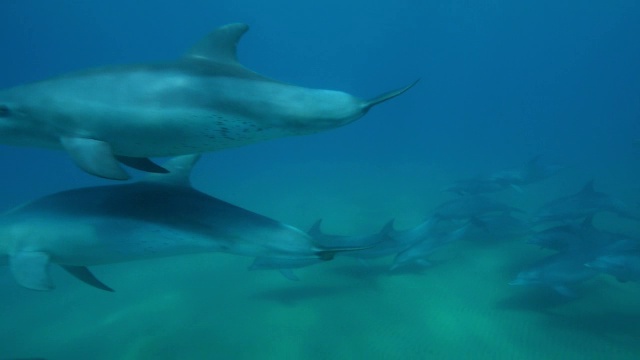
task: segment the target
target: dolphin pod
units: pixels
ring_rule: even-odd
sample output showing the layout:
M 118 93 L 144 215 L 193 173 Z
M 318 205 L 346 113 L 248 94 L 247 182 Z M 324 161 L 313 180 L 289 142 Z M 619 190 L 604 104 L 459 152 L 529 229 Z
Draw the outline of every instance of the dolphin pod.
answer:
M 461 196 L 438 205 L 427 219 L 413 228 L 396 231 L 391 220 L 376 234 L 361 236 L 332 235 L 322 232 L 318 221 L 308 233 L 195 190 L 190 185 L 189 174 L 200 153 L 249 144 L 279 137 L 309 134 L 345 125 L 361 117 L 376 105 L 404 93 L 416 83 L 365 101 L 339 91 L 303 88 L 269 79 L 245 68 L 237 61 L 236 44 L 249 27 L 243 24 L 230 24 L 213 31 L 180 59 L 171 63 L 115 66 L 86 70 L 0 91 L 0 143 L 19 146 L 32 146 L 65 150 L 82 170 L 100 177 L 122 181 L 130 177 L 121 164 L 151 173 L 144 180 L 130 184 L 76 189 L 53 194 L 24 204 L 0 216 L 0 264 L 8 264 L 15 280 L 24 287 L 35 290 L 52 290 L 54 286 L 48 270 L 55 263 L 79 280 L 101 290 L 114 291 L 90 272 L 90 266 L 203 252 L 223 252 L 255 258 L 249 269 L 275 269 L 291 280 L 298 280 L 292 270 L 324 262 L 340 254 L 361 260 L 395 256 L 389 271 L 413 266 L 428 267 L 433 253 L 459 240 L 514 239 L 530 236 L 529 242 L 557 252 L 520 272 L 510 284 L 546 286 L 565 296 L 575 296 L 574 287 L 604 272 L 622 281 L 640 281 L 640 240 L 596 229 L 591 222 L 597 212 L 611 212 L 630 220 L 638 220 L 637 211 L 617 198 L 594 190 L 593 182 L 588 182 L 579 192 L 545 203 L 528 223 L 510 214 L 522 211 L 487 195 L 511 188 L 523 193 L 522 188 L 557 174 L 563 167 L 541 164 L 538 155 L 520 167 L 494 172 L 488 176 L 458 181 L 446 189 Z M 148 159 L 155 156 L 177 156 L 160 166 Z M 540 231 L 535 227 L 561 222 Z
M 9 145 L 64 149 L 76 165 L 88 173 L 108 179 L 125 180 L 130 177 L 120 164 L 149 172 L 163 173 L 167 170 L 151 161 L 149 157 L 173 156 L 214 151 L 286 136 L 311 134 L 345 125 L 363 116 L 374 106 L 399 95 L 411 88 L 415 83 L 368 100 L 362 100 L 344 92 L 300 87 L 273 80 L 245 68 L 237 60 L 236 45 L 248 29 L 246 24 L 236 23 L 220 27 L 201 40 L 177 61 L 155 64 L 117 65 L 79 71 L 45 80 L 0 91 L 0 142 Z

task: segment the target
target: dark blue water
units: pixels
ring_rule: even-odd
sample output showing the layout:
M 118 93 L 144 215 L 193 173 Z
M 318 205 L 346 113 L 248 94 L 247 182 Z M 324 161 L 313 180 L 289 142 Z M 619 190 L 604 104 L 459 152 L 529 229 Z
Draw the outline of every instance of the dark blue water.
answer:
M 208 1 L 3 1 L 0 28 L 0 87 L 4 88 L 88 67 L 175 59 L 210 30 L 230 22 L 246 22 L 252 27 L 239 44 L 239 59 L 245 66 L 268 77 L 303 86 L 341 90 L 367 99 L 420 78 L 420 83 L 404 95 L 378 107 L 352 125 L 315 135 L 282 139 L 206 155 L 193 173 L 196 187 L 273 218 L 305 228 L 322 216 L 329 231 L 346 234 L 376 232 L 390 217 L 406 228 L 417 224 L 439 203 L 452 197 L 440 191 L 452 181 L 517 166 L 539 154 L 544 162 L 567 165 L 568 170 L 520 193 L 508 192 L 500 197 L 529 211 L 545 201 L 578 191 L 585 181 L 595 179 L 596 187 L 637 207 L 640 195 L 640 135 L 640 3 L 636 1 L 428 1 L 335 1 L 307 2 L 240 0 L 227 3 Z M 117 293 L 105 295 L 55 270 L 58 289 L 51 293 L 30 292 L 14 284 L 5 268 L 0 273 L 0 357 L 42 356 L 53 359 L 86 358 L 104 354 L 104 359 L 189 358 L 426 358 L 638 358 L 640 337 L 637 284 L 623 284 L 601 277 L 580 300 L 561 304 L 538 297 L 531 301 L 506 284 L 522 263 L 543 255 L 519 240 L 493 248 L 455 247 L 444 265 L 419 275 L 371 276 L 348 261 L 302 270 L 302 283 L 290 283 L 273 273 L 246 272 L 247 259 L 215 255 L 99 267 Z M 2 173 L 0 204 L 3 210 L 38 197 L 73 187 L 111 183 L 90 176 L 77 169 L 62 151 L 0 146 Z M 610 230 L 640 235 L 639 223 L 605 217 L 598 224 Z

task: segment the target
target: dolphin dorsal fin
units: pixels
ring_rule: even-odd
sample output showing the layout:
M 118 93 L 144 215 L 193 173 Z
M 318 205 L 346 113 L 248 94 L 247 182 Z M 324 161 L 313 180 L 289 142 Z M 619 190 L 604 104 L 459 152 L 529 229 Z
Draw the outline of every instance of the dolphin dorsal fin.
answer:
M 581 190 L 580 193 L 583 194 L 588 194 L 595 193 L 594 184 L 594 180 L 591 180 L 587 182 Z
M 230 65 L 239 65 L 237 58 L 237 44 L 240 39 L 249 28 L 247 24 L 241 23 L 233 23 L 221 27 L 215 30 L 203 38 L 184 55 L 184 59 L 203 61 L 208 61 Z
M 391 219 L 385 224 L 379 233 L 379 234 L 384 235 L 394 232 L 395 230 L 394 223 L 395 225 L 395 219 Z
M 589 229 L 594 228 L 593 223 L 593 219 L 594 215 L 592 214 L 590 214 L 582 221 L 581 226 L 584 229 Z
M 166 161 L 162 166 L 169 172 L 164 174 L 154 173 L 147 175 L 144 181 L 161 183 L 178 186 L 189 187 L 191 186 L 190 177 L 193 167 L 200 157 L 200 154 L 191 154 L 187 155 L 177 156 Z
M 324 234 L 321 230 L 322 219 L 318 219 L 311 227 L 308 231 L 307 234 L 312 237 L 323 236 Z

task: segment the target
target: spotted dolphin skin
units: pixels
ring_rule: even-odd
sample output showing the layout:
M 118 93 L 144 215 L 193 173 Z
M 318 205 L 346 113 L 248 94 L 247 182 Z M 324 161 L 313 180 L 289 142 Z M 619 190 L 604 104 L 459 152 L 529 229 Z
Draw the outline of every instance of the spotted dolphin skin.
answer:
M 57 264 L 85 283 L 104 290 L 112 290 L 93 276 L 88 266 L 195 253 L 222 252 L 253 257 L 265 257 L 287 261 L 306 261 L 310 263 L 330 260 L 337 251 L 316 246 L 311 237 L 301 230 L 233 205 L 195 190 L 189 183 L 189 172 L 197 157 L 188 155 L 174 158 L 164 165 L 172 172 L 165 174 L 151 174 L 146 180 L 129 184 L 83 188 L 53 194 L 23 205 L 0 216 L 0 263 L 8 263 L 15 280 L 24 287 L 36 290 L 52 290 L 53 284 L 48 272 L 51 263 Z
M 9 145 L 64 149 L 78 166 L 88 173 L 105 178 L 121 180 L 130 178 L 120 163 L 145 171 L 162 173 L 166 170 L 150 161 L 148 157 L 181 155 L 214 151 L 286 136 L 310 134 L 345 125 L 361 117 L 375 105 L 397 96 L 409 89 L 413 84 L 368 100 L 362 100 L 343 92 L 299 87 L 267 78 L 243 67 L 237 60 L 236 51 L 237 42 L 248 29 L 248 25 L 237 23 L 218 28 L 199 42 L 179 60 L 168 63 L 110 66 L 81 71 L 0 91 L 0 142 Z

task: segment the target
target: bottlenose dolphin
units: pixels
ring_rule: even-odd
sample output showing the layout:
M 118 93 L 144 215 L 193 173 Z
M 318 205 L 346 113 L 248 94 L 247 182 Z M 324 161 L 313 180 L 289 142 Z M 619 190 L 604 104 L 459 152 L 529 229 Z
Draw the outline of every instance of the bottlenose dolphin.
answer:
M 593 180 L 591 180 L 577 193 L 572 195 L 559 198 L 544 205 L 534 214 L 534 223 L 541 223 L 549 221 L 557 221 L 564 222 L 573 221 L 592 216 L 598 212 L 612 212 L 622 217 L 638 220 L 639 218 L 624 202 L 612 196 L 595 190 L 593 184 Z
M 452 192 L 462 196 L 469 195 L 474 195 L 497 192 L 506 189 L 509 185 L 505 183 L 488 177 L 479 176 L 474 178 L 456 181 L 442 190 L 445 191 Z
M 588 267 L 615 277 L 620 282 L 626 282 L 631 281 L 636 282 L 640 282 L 640 251 L 634 251 L 636 252 L 622 253 L 616 253 L 606 254 L 598 257 L 594 260 L 585 264 Z
M 486 196 L 482 195 L 469 195 L 447 201 L 437 206 L 434 212 L 434 216 L 440 220 L 468 220 L 479 221 L 479 218 L 488 214 L 497 213 L 522 212 L 522 211 Z
M 530 234 L 531 230 L 528 222 L 505 212 L 506 213 L 493 213 L 481 216 L 470 220 L 470 225 L 475 225 L 468 228 L 463 237 L 463 240 L 480 243 L 486 243 L 508 241 L 514 240 Z
M 439 248 L 458 240 L 464 236 L 470 224 L 464 224 L 461 228 L 451 231 L 436 231 L 430 223 L 427 230 L 422 230 L 422 224 L 414 228 L 399 232 L 393 235 L 402 237 L 406 236 L 414 238 L 412 245 L 398 253 L 395 257 L 390 269 L 392 271 L 409 265 L 416 264 L 422 267 L 426 267 L 432 265 L 427 258 Z M 432 222 L 429 218 L 425 223 Z
M 574 223 L 570 223 L 549 228 L 538 232 L 534 234 L 528 239 L 527 243 L 540 246 L 541 248 L 553 250 L 561 252 L 571 252 L 591 250 L 595 251 L 602 249 L 614 244 L 625 244 L 619 241 L 627 241 L 626 237 L 621 235 L 600 230 L 593 226 L 592 216 L 588 216 L 581 224 Z
M 556 165 L 544 165 L 539 162 L 540 156 L 539 154 L 528 161 L 527 163 L 520 167 L 508 170 L 499 171 L 490 176 L 489 179 L 505 186 L 510 186 L 519 191 L 522 192 L 521 186 L 542 181 L 543 180 L 556 174 L 565 168 L 564 166 Z
M 316 243 L 327 248 L 332 248 L 351 247 L 350 251 L 340 252 L 340 255 L 352 257 L 362 260 L 382 257 L 394 254 L 410 245 L 411 244 L 404 244 L 391 236 L 393 229 L 393 220 L 387 222 L 379 232 L 371 235 L 356 235 L 350 236 L 327 234 L 321 230 L 322 219 L 313 224 L 308 232 L 313 238 Z
M 336 252 L 315 245 L 310 236 L 298 229 L 199 192 L 190 186 L 189 173 L 198 156 L 181 156 L 168 161 L 165 165 L 171 172 L 167 174 L 151 174 L 146 180 L 124 185 L 91 187 L 71 190 L 49 195 L 18 207 L 0 216 L 0 263 L 8 263 L 15 280 L 24 287 L 36 290 L 50 290 L 54 287 L 48 272 L 50 263 L 58 264 L 74 276 L 88 284 L 104 290 L 112 290 L 93 276 L 87 266 L 193 253 L 220 252 L 249 256 L 315 261 L 330 260 Z
M 299 87 L 267 78 L 243 67 L 237 60 L 236 44 L 249 27 L 245 24 L 237 23 L 223 26 L 209 34 L 177 61 L 157 64 L 118 65 L 80 71 L 38 82 L 15 87 L 0 92 L 0 143 L 17 146 L 30 146 L 66 150 L 78 167 L 91 174 L 110 179 L 124 180 L 130 178 L 120 163 L 148 172 L 166 172 L 147 158 L 157 156 L 172 156 L 213 151 L 286 136 L 311 134 L 350 123 L 366 114 L 373 106 L 400 95 L 416 83 L 368 100 L 362 100 L 343 92 Z
M 534 285 L 550 287 L 558 293 L 564 296 L 571 297 L 576 297 L 572 287 L 592 278 L 596 276 L 598 272 L 584 264 L 592 260 L 593 254 L 589 252 L 580 252 L 571 254 L 563 253 L 556 254 L 545 258 L 528 269 L 520 272 L 513 281 L 509 282 L 510 285 Z

